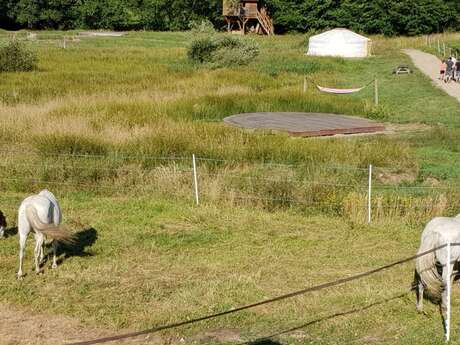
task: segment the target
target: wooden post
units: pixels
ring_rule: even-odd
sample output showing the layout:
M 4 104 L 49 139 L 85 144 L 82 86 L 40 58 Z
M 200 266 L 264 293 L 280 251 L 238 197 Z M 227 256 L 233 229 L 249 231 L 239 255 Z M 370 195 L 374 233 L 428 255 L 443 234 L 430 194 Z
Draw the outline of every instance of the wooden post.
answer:
M 371 201 L 372 183 L 372 165 L 369 165 L 368 185 L 368 224 L 372 223 L 371 222 Z
M 303 92 L 305 93 L 307 90 L 308 86 L 307 82 L 307 78 L 305 75 L 304 77 Z
M 379 105 L 379 96 L 378 83 L 378 79 L 375 79 L 374 86 L 374 97 L 375 105 Z
M 63 39 L 63 48 L 66 49 L 66 36 L 64 36 Z
M 197 176 L 196 159 L 195 154 L 192 155 L 193 170 L 193 174 L 194 180 L 193 178 L 194 185 L 195 197 L 196 205 L 199 205 L 199 198 L 198 185 Z
M 450 266 L 451 260 L 450 256 L 451 252 L 451 245 L 449 241 L 447 244 L 447 255 L 446 266 L 447 274 L 446 272 L 447 280 L 447 284 L 446 289 L 447 295 L 447 299 L 446 303 L 447 307 L 446 313 L 445 336 L 445 341 L 449 343 L 450 337 L 451 313 L 451 277 L 452 273 L 450 270 L 451 264 Z

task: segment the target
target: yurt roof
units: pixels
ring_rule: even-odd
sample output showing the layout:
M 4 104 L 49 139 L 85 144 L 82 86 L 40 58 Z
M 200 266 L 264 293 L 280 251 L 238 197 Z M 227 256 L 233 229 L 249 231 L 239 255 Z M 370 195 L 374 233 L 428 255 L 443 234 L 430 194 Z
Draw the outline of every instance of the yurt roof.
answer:
M 350 30 L 342 28 L 336 28 L 311 37 L 309 38 L 312 39 L 328 39 L 326 40 L 338 39 L 342 41 L 370 41 L 370 39 L 366 37 L 356 33 Z

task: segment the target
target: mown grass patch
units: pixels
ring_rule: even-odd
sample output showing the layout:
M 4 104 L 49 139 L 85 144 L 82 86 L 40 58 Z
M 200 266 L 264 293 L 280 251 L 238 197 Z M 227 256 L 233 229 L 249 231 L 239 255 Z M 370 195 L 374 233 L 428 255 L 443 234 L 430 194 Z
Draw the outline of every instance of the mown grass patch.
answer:
M 31 272 L 32 243 L 28 243 L 26 258 L 27 277 L 22 281 L 15 280 L 14 275 L 17 262 L 17 236 L 11 236 L 2 241 L 1 253 L 4 264 L 1 268 L 0 301 L 24 304 L 36 310 L 64 313 L 81 319 L 90 324 L 96 323 L 115 328 L 126 327 L 141 328 L 176 321 L 226 309 L 370 269 L 407 255 L 412 255 L 416 249 L 420 226 L 406 226 L 392 222 L 383 225 L 357 226 L 337 218 L 318 216 L 307 219 L 289 212 L 269 213 L 235 208 L 228 210 L 212 207 L 197 208 L 153 196 L 104 198 L 87 196 L 83 199 L 68 194 L 59 195 L 66 221 L 79 232 L 94 233 L 82 253 L 65 257 L 57 270 L 50 270 L 46 265 L 44 275 L 37 276 Z M 436 308 L 427 305 L 429 321 L 415 312 L 413 296 L 409 294 L 394 300 L 384 300 L 406 292 L 412 280 L 412 265 L 405 265 L 383 274 L 351 284 L 219 319 L 172 332 L 187 339 L 208 329 L 223 328 L 238 328 L 241 334 L 250 338 L 264 335 L 317 319 L 326 318 L 301 330 L 309 337 L 326 344 L 339 339 L 346 342 L 368 336 L 377 337 L 382 344 L 396 344 L 402 340 L 407 344 L 425 343 L 417 334 L 423 330 L 431 337 L 425 344 L 432 344 L 433 339 L 442 339 Z M 8 217 L 12 217 L 22 194 L 4 194 L 3 207 Z M 328 319 L 329 315 L 348 310 L 354 310 L 350 315 Z M 338 257 L 345 247 L 351 255 Z M 380 301 L 375 307 L 359 309 Z M 381 329 L 394 330 L 391 335 Z

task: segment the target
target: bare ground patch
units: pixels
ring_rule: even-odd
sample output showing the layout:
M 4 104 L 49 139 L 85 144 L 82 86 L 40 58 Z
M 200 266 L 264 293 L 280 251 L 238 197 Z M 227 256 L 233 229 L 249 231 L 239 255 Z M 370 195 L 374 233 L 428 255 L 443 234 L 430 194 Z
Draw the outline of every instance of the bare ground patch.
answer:
M 127 331 L 117 331 L 98 328 L 86 327 L 76 320 L 72 318 L 60 315 L 40 314 L 21 308 L 5 304 L 0 304 L 0 318 L 1 322 L 0 333 L 0 345 L 48 345 L 63 344 L 120 334 Z M 118 341 L 111 342 L 111 344 L 157 345 L 166 343 L 167 341 L 158 335 L 154 335 L 141 336 Z

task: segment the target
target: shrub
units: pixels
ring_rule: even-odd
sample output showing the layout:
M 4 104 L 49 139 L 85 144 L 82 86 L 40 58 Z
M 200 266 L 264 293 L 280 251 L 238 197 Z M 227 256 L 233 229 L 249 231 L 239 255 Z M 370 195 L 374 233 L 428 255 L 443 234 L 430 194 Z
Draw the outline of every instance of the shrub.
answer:
M 10 72 L 27 71 L 31 71 L 37 68 L 37 57 L 35 53 L 26 48 L 23 44 L 16 40 L 11 40 L 6 46 L 0 47 L 0 72 Z
M 215 40 L 212 37 L 209 36 L 205 37 L 200 37 L 192 41 L 192 42 L 188 49 L 187 54 L 190 59 L 196 62 L 201 63 L 207 62 L 211 60 L 211 57 L 213 53 L 217 48 Z
M 215 33 L 214 24 L 213 26 L 212 22 L 207 19 L 204 19 L 200 21 L 196 20 L 192 20 L 189 24 L 189 27 L 191 31 L 192 34 L 211 34 Z
M 217 68 L 222 67 L 230 67 L 234 65 L 245 65 L 251 62 L 259 53 L 259 46 L 253 39 L 245 39 L 229 36 L 217 37 L 219 36 L 207 36 L 194 39 L 188 49 L 188 57 L 192 60 L 199 63 L 207 63 L 211 67 Z

